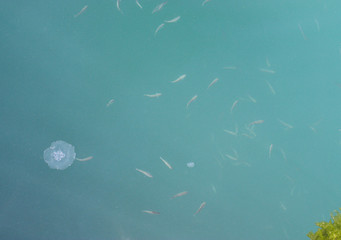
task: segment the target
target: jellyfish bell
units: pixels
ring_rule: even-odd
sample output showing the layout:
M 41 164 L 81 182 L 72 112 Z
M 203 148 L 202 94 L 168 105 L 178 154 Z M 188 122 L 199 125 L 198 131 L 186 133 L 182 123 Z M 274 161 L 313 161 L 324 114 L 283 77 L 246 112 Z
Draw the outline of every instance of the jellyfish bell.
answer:
M 59 170 L 63 170 L 67 168 L 73 164 L 74 160 L 77 160 L 81 162 L 87 161 L 92 159 L 93 157 L 94 156 L 90 156 L 85 158 L 76 158 L 76 154 L 73 146 L 70 144 L 60 140 L 51 143 L 51 146 L 44 151 L 44 159 L 50 168 Z
M 76 157 L 76 154 L 73 146 L 70 144 L 60 140 L 51 143 L 51 146 L 44 151 L 44 159 L 50 168 L 54 169 L 63 170 L 67 168 L 72 165 Z
M 189 162 L 186 164 L 188 168 L 193 168 L 195 165 L 195 163 L 193 162 Z

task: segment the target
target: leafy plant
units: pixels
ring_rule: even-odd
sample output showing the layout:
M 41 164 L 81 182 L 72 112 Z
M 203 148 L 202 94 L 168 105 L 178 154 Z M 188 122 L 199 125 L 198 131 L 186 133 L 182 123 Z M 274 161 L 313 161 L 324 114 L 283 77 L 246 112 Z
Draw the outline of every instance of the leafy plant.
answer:
M 341 240 L 341 213 L 337 210 L 333 212 L 335 214 L 331 213 L 331 218 L 329 222 L 324 221 L 316 223 L 316 225 L 320 228 L 315 232 L 317 233 L 310 232 L 306 235 L 312 240 Z

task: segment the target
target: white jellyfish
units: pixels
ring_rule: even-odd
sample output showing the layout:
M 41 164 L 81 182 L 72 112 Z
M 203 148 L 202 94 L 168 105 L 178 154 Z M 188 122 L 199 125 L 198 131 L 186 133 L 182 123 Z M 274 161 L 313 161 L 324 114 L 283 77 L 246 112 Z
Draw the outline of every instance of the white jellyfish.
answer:
M 188 168 L 193 168 L 195 165 L 195 163 L 193 162 L 188 162 L 187 165 Z
M 44 159 L 50 168 L 54 169 L 63 170 L 67 168 L 72 165 L 74 160 L 85 161 L 92 159 L 92 157 L 91 156 L 83 159 L 80 159 L 76 158 L 76 154 L 73 146 L 70 144 L 60 140 L 51 143 L 51 146 L 44 151 Z

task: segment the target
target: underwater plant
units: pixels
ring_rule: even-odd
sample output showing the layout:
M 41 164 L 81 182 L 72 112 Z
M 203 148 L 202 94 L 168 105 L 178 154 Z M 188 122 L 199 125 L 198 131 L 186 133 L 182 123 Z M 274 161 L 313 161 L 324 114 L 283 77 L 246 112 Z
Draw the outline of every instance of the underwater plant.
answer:
M 315 233 L 311 232 L 310 232 L 306 235 L 312 240 L 341 240 L 341 214 L 339 211 L 335 210 L 335 216 L 332 212 L 331 214 L 331 218 L 329 222 L 324 221 L 316 223 L 316 224 L 319 228 Z

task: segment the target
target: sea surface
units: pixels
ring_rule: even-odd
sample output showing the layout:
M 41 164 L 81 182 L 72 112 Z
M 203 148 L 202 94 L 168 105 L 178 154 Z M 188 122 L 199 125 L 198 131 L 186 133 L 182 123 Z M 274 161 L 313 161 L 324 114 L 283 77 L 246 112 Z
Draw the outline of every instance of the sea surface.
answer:
M 2 1 L 0 11 L 0 51 L 0 235 L 0 239 L 85 240 L 104 239 L 117 240 L 304 240 L 308 232 L 317 230 L 316 221 L 329 221 L 331 212 L 341 207 L 341 114 L 340 110 L 341 94 L 341 2 L 333 0 L 264 0 L 260 1 L 200 0 L 121 0 L 27 1 Z M 76 160 L 64 170 L 51 169 L 44 159 L 44 151 L 59 139 L 74 146 L 77 159 L 94 157 L 86 162 Z

